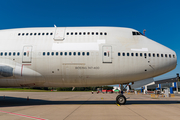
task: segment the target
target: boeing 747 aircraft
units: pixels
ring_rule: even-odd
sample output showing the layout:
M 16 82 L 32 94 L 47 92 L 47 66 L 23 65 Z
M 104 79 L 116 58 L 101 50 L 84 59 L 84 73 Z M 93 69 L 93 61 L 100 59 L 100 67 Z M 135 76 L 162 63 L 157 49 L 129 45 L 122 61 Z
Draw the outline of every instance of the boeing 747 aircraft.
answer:
M 140 80 L 152 78 L 170 71 L 176 67 L 177 61 L 176 53 L 172 50 L 146 37 L 136 30 L 128 28 L 116 27 L 55 27 L 50 28 L 26 28 L 14 29 L 0 30 L 0 87 L 78 87 L 95 86 L 119 84 L 126 84 Z M 124 95 L 121 94 L 117 96 L 116 100 L 118 104 L 126 104 L 126 99 Z

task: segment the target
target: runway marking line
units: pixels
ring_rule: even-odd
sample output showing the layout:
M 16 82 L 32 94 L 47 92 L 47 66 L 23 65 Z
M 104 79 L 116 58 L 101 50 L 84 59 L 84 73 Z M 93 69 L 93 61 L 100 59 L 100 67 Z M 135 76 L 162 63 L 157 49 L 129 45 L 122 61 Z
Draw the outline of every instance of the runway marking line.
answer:
M 7 113 L 13 115 L 17 115 L 17 116 L 29 118 L 39 120 L 46 120 L 48 119 L 39 118 L 31 116 L 21 114 L 9 112 L 0 110 L 0 112 L 5 113 Z

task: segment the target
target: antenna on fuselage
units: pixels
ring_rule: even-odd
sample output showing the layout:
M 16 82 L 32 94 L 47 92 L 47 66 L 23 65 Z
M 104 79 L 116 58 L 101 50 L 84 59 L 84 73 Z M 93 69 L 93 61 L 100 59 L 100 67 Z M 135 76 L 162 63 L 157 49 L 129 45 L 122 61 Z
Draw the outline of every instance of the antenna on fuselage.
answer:
M 56 25 L 54 24 L 55 29 L 56 27 Z
M 143 35 L 145 36 L 146 29 L 143 30 Z

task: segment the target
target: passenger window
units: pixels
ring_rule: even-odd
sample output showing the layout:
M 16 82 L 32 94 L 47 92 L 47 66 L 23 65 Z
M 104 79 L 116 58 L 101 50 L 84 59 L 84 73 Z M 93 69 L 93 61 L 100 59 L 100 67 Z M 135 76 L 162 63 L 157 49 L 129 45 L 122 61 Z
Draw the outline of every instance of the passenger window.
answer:
M 5 52 L 5 56 L 7 56 L 7 52 Z
M 90 35 L 90 32 L 88 32 L 87 35 Z
M 68 35 L 69 35 L 68 31 L 67 34 Z
M 157 57 L 159 57 L 159 54 L 157 54 Z
M 24 36 L 24 33 L 22 33 L 22 36 Z
M 125 53 L 123 53 L 123 56 L 125 56 Z
M 120 52 L 119 51 L 118 56 L 120 56 Z
M 56 56 L 58 56 L 58 52 L 56 52 Z
M 15 54 L 17 53 L 13 52 L 13 56 L 17 55 Z
M 32 33 L 30 33 L 30 36 L 32 36 Z
M 33 34 L 36 35 L 36 33 Z
M 163 57 L 163 54 L 161 54 L 161 57 Z
M 145 52 L 144 54 L 145 58 L 147 55 Z
M 9 56 L 11 56 L 11 52 L 9 52 Z
M 87 52 L 87 56 L 89 56 L 89 52 Z
M 69 56 L 71 56 L 71 52 L 69 52 Z
M 127 53 L 127 56 L 129 56 L 129 53 Z
M 92 32 L 92 35 L 94 35 L 94 32 Z
M 60 52 L 61 57 L 63 54 L 63 52 Z
M 175 55 L 173 55 L 173 58 L 175 58 Z
M 155 57 L 155 54 L 153 52 L 153 57 Z
M 71 32 L 71 35 L 73 35 L 73 32 Z
M 85 52 L 82 52 L 83 57 L 85 54 Z
M 134 53 L 131 53 L 131 56 L 134 56 Z
M 77 35 L 77 32 L 75 32 L 75 35 Z
M 96 35 L 98 35 L 98 32 L 96 32 Z
M 3 56 L 3 52 L 1 52 L 1 56 Z
M 79 36 L 80 35 L 83 33 L 79 32 Z
M 20 54 L 18 51 L 17 55 L 19 56 Z
M 46 33 L 46 35 L 49 35 L 49 33 Z
M 67 54 L 67 52 L 65 52 L 65 57 Z
M 53 33 L 50 33 L 50 35 L 53 35 Z
M 141 58 L 142 57 L 142 53 L 140 53 Z
M 167 54 L 165 54 L 165 57 L 167 57 Z
M 43 56 L 45 56 L 45 52 L 43 52 Z
M 106 31 L 104 34 L 105 35 L 107 35 Z
M 74 52 L 73 54 L 75 57 L 76 53 L 76 52 Z
M 22 35 L 20 34 L 22 33 L 18 33 L 18 36 Z
M 38 33 L 39 36 L 41 33 Z
M 54 52 L 51 52 L 51 55 L 54 56 Z
M 83 35 L 86 35 L 86 32 L 84 32 Z
M 171 54 L 169 54 L 169 58 L 171 58 Z
M 79 57 L 80 56 L 80 52 L 78 52 Z
M 136 53 L 136 56 L 138 56 L 138 53 Z
M 151 57 L 151 53 L 149 53 L 149 57 Z
M 50 52 L 47 52 L 48 57 L 50 54 Z
M 100 34 L 101 35 L 103 35 L 102 31 Z
M 29 33 L 26 33 L 26 37 L 28 34 Z
M 104 56 L 106 56 L 106 52 L 104 52 Z
M 42 35 L 45 35 L 45 33 L 42 33 Z
M 26 56 L 26 52 L 24 52 L 24 56 Z

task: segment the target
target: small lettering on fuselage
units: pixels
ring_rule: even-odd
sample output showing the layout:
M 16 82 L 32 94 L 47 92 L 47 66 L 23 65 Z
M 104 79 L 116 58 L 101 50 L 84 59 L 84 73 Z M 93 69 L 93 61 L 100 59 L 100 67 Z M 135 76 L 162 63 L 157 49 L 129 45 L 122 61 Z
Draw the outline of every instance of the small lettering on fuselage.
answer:
M 79 67 L 75 67 L 75 69 L 100 69 L 100 67 L 99 66 L 93 67 L 94 66 L 88 67 L 90 66 L 86 67 L 82 67 L 78 66 Z

